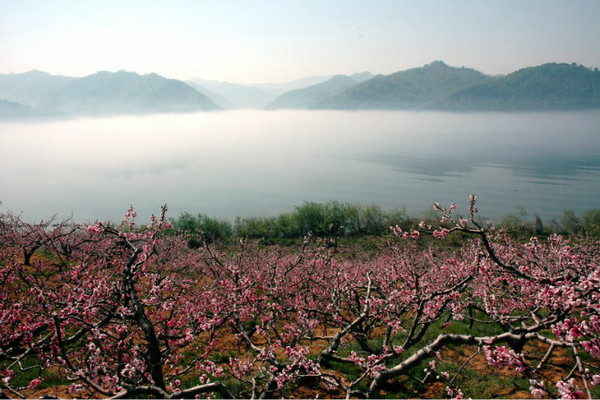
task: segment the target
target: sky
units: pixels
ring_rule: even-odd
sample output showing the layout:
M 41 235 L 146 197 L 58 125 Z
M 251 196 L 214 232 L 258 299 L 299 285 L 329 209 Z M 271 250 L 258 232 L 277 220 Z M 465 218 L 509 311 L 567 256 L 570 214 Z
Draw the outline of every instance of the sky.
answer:
M 185 80 L 195 78 L 242 83 L 281 83 L 308 76 L 346 74 L 369 71 L 375 74 L 386 74 L 421 66 L 435 60 L 442 60 L 451 66 L 467 66 L 488 74 L 506 74 L 524 67 L 550 62 L 573 62 L 590 67 L 600 67 L 600 0 L 264 0 L 171 0 L 167 1 L 99 0 L 0 0 L 0 73 L 20 73 L 35 69 L 58 75 L 85 76 L 100 70 L 114 71 L 125 70 L 144 74 L 154 72 L 169 78 Z

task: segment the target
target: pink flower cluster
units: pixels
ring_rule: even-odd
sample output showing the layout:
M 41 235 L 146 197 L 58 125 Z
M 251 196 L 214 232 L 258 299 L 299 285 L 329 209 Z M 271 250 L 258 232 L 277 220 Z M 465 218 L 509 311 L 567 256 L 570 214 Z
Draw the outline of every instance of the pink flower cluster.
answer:
M 415 240 L 391 241 L 369 255 L 340 251 L 329 241 L 316 242 L 310 238 L 296 251 L 241 241 L 237 248 L 215 245 L 191 248 L 187 236 L 160 235 L 168 226 L 163 213 L 149 224 L 134 228 L 135 211 L 128 210 L 121 227 L 98 223 L 87 227 L 61 224 L 54 228 L 50 224 L 28 225 L 12 216 L 0 214 L 0 347 L 14 359 L 31 358 L 43 370 L 58 371 L 73 382 L 70 391 L 75 396 L 87 395 L 124 397 L 132 394 L 158 398 L 174 395 L 204 397 L 220 391 L 221 397 L 229 397 L 226 386 L 233 376 L 247 397 L 284 397 L 307 377 L 324 387 L 348 397 L 376 398 L 387 381 L 415 377 L 426 384 L 436 379 L 454 383 L 438 359 L 447 346 L 459 346 L 469 352 L 481 345 L 490 366 L 509 366 L 530 378 L 532 396 L 578 398 L 593 385 L 600 385 L 600 330 L 598 294 L 600 255 L 598 244 L 582 238 L 569 244 L 559 237 L 531 239 L 526 244 L 480 226 L 477 218 L 459 218 L 456 205 L 445 208 L 435 205 L 444 215 L 443 226 L 420 225 L 421 231 L 405 232 L 398 226 L 390 228 L 398 238 Z M 569 362 L 556 386 L 540 380 L 553 357 L 525 357 L 516 350 L 500 345 L 514 338 L 554 349 L 571 348 Z M 6 359 L 0 366 L 1 389 L 19 396 L 15 376 L 21 374 L 18 364 Z M 475 237 L 451 248 L 429 241 L 424 246 L 416 240 L 428 233 L 441 240 L 456 230 Z M 473 333 L 492 324 L 502 328 L 502 333 L 489 336 L 452 334 L 457 326 L 474 325 Z M 464 397 L 459 388 L 449 385 L 446 393 L 452 397 Z M 194 374 L 199 378 L 194 387 L 187 387 L 185 376 Z M 353 362 L 352 375 L 335 364 Z M 29 388 L 39 390 L 41 378 L 30 379 Z
M 399 238 L 402 239 L 406 239 L 411 238 L 416 240 L 419 239 L 420 234 L 419 231 L 415 231 L 408 233 L 409 232 L 405 232 L 398 226 L 391 226 L 390 228 L 395 235 Z
M 581 399 L 586 397 L 583 391 L 577 387 L 575 383 L 575 379 L 572 378 L 566 382 L 560 381 L 556 382 L 556 386 L 562 399 Z
M 508 349 L 504 346 L 485 346 L 484 350 L 486 358 L 489 364 L 496 367 L 501 367 L 507 365 L 513 366 L 517 372 L 523 373 L 526 369 L 522 354 L 518 354 L 511 349 Z
M 433 232 L 433 236 L 437 239 L 445 239 L 448 235 L 450 233 L 448 229 L 447 228 L 443 228 L 440 230 L 436 230 Z

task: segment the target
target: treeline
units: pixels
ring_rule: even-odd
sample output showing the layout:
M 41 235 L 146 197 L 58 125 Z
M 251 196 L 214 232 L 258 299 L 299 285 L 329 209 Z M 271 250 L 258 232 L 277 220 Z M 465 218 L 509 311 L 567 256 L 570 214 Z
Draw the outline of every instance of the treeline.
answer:
M 307 89 L 286 93 L 272 102 L 270 108 L 345 109 L 403 109 L 412 110 L 417 109 L 459 111 L 525 111 L 598 109 L 600 105 L 600 73 L 597 68 L 591 69 L 578 64 L 550 63 L 521 69 L 510 74 L 502 76 L 489 76 L 470 68 L 459 68 L 450 66 L 441 61 L 437 61 L 418 68 L 414 68 L 387 75 L 379 75 L 361 83 L 351 84 L 348 77 L 324 82 Z
M 316 236 L 336 236 L 357 237 L 371 235 L 383 235 L 390 232 L 390 226 L 398 226 L 406 231 L 416 229 L 421 220 L 428 221 L 433 217 L 427 213 L 419 216 L 409 216 L 404 208 L 393 210 L 384 210 L 376 205 L 360 205 L 335 201 L 323 203 L 305 201 L 302 205 L 294 207 L 293 211 L 270 217 L 238 217 L 232 222 L 226 219 L 220 219 L 201 214 L 182 213 L 176 218 L 171 219 L 171 233 L 189 233 L 191 244 L 199 245 L 203 242 L 215 242 L 243 237 L 253 239 L 265 239 L 273 241 L 283 241 L 301 238 L 310 233 Z M 546 233 L 577 234 L 600 237 L 600 209 L 591 210 L 579 215 L 567 209 L 561 218 L 543 222 L 537 215 L 529 216 L 525 210 L 521 209 L 518 213 L 504 216 L 497 221 L 496 227 L 517 234 L 542 234 Z
M 416 219 L 409 216 L 404 209 L 386 211 L 375 205 L 366 206 L 334 201 L 330 201 L 326 203 L 305 202 L 300 206 L 296 206 L 293 211 L 285 213 L 272 217 L 237 217 L 233 223 L 225 219 L 212 218 L 203 214 L 193 215 L 189 213 L 183 213 L 177 218 L 171 220 L 173 230 L 177 232 L 186 232 L 208 242 L 212 242 L 235 237 L 245 237 L 255 239 L 294 239 L 303 237 L 310 233 L 317 236 L 350 236 L 377 235 L 389 231 L 389 227 L 398 225 L 404 229 L 408 229 L 415 223 Z
M 600 105 L 600 73 L 597 68 L 592 70 L 581 65 L 561 63 L 548 63 L 543 65 L 521 69 L 505 76 L 495 77 L 490 77 L 480 82 L 461 88 L 447 97 L 437 102 L 440 107 L 456 110 L 504 110 L 508 111 L 531 110 L 557 110 L 598 109 Z
M 563 212 L 563 216 L 559 219 L 553 219 L 544 223 L 536 214 L 530 217 L 524 209 L 520 209 L 518 213 L 504 216 L 499 220 L 496 226 L 512 233 L 532 234 L 547 233 L 556 233 L 574 235 L 585 235 L 593 237 L 600 237 L 600 209 L 592 209 L 578 215 L 572 210 L 567 210 Z

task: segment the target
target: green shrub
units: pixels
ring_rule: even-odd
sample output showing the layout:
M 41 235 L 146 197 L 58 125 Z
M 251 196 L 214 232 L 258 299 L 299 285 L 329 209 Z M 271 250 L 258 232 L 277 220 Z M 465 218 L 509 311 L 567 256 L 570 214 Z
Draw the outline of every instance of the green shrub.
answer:
M 233 236 L 233 227 L 229 221 L 221 219 L 212 218 L 202 214 L 193 215 L 186 212 L 180 215 L 177 219 L 172 219 L 172 229 L 178 232 L 188 233 L 190 236 L 190 244 L 194 246 L 200 245 L 203 240 L 210 243 L 219 241 Z
M 235 234 L 240 237 L 244 237 L 257 239 L 262 238 L 271 238 L 275 233 L 276 223 L 275 225 L 276 218 L 252 217 L 246 218 L 236 217 L 234 227 Z
M 525 233 L 529 234 L 534 232 L 534 225 L 528 222 L 524 219 L 527 214 L 526 210 L 522 207 L 519 207 L 519 211 L 514 214 L 509 214 L 501 217 L 497 225 L 497 227 L 505 230 L 512 233 L 525 234 Z
M 600 209 L 593 209 L 586 212 L 582 215 L 580 219 L 581 223 L 581 227 L 583 231 L 583 233 L 587 234 L 591 236 L 598 237 L 600 236 Z
M 235 221 L 234 229 L 236 236 L 252 238 L 279 239 L 299 238 L 306 236 L 309 232 L 316 236 L 343 236 L 376 235 L 387 233 L 390 226 L 398 225 L 403 229 L 410 229 L 415 220 L 407 215 L 405 209 L 399 209 L 387 212 L 376 205 L 367 206 L 331 201 L 324 203 L 310 202 L 306 201 L 300 206 L 296 206 L 292 212 L 281 214 L 276 217 L 251 217 L 247 218 L 237 217 Z
M 565 210 L 560 222 L 561 227 L 564 233 L 575 234 L 580 233 L 581 227 L 580 220 L 574 212 L 570 210 Z

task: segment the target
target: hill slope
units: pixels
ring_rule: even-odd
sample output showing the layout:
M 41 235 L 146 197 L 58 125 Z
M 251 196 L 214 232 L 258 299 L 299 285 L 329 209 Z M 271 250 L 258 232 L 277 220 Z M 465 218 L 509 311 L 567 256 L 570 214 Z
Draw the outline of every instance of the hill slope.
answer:
M 156 74 L 140 75 L 130 72 L 120 71 L 115 73 L 101 72 L 71 81 L 61 86 L 48 95 L 42 103 L 44 107 L 56 112 L 71 114 L 101 115 L 112 114 L 132 114 L 162 112 L 187 112 L 201 110 L 212 110 L 221 109 L 214 102 L 193 88 L 178 80 L 167 79 Z
M 207 97 L 220 107 L 224 109 L 232 109 L 236 107 L 228 100 L 222 96 L 196 83 L 192 81 L 185 81 L 185 83 L 197 90 L 199 92 Z
M 427 108 L 434 101 L 441 97 L 447 96 L 462 87 L 482 81 L 488 78 L 482 73 L 472 69 L 451 67 L 440 61 L 436 61 L 422 67 L 394 73 L 390 75 L 379 75 L 330 98 L 322 100 L 317 104 L 317 108 L 350 109 L 386 109 Z
M 209 81 L 196 78 L 188 82 L 191 84 L 197 85 L 202 88 L 220 96 L 222 105 L 226 108 L 231 109 L 261 109 L 275 98 L 275 95 L 256 87 L 227 82 Z
M 294 109 L 315 108 L 317 103 L 324 99 L 338 94 L 345 90 L 359 84 L 356 80 L 344 75 L 337 75 L 324 82 L 313 85 L 308 87 L 287 92 L 278 97 L 265 108 L 270 109 Z
M 593 70 L 574 64 L 565 64 L 549 63 L 543 65 L 521 69 L 508 75 L 499 77 L 491 77 L 483 81 L 460 89 L 443 99 L 437 100 L 435 107 L 456 110 L 563 110 L 600 108 L 600 73 L 597 69 Z
M 18 103 L 0 99 L 0 119 L 21 118 L 28 118 L 33 117 L 44 116 L 44 113 L 41 111 L 25 105 Z
M 338 75 L 323 81 L 324 77 L 311 77 L 289 83 L 296 88 L 275 99 L 275 95 L 257 87 L 221 82 L 194 80 L 189 85 L 181 81 L 164 78 L 156 74 L 143 75 L 122 71 L 115 73 L 101 72 L 81 78 L 55 76 L 39 71 L 31 71 L 21 74 L 0 74 L 0 114 L 1 118 L 42 116 L 134 114 L 162 112 L 185 112 L 228 108 L 266 108 L 337 109 L 420 109 L 458 111 L 484 110 L 503 111 L 527 111 L 600 109 L 600 72 L 576 64 L 552 63 L 521 69 L 505 76 L 491 77 L 472 69 L 451 67 L 439 60 L 421 67 L 373 77 L 369 72 L 348 76 Z M 317 80 L 319 83 L 299 88 L 299 84 Z
M 75 79 L 71 77 L 51 75 L 40 71 L 33 70 L 19 74 L 0 74 L 0 99 L 4 99 L 16 103 L 31 107 L 38 107 L 43 98 L 47 96 L 53 91 L 64 84 Z

